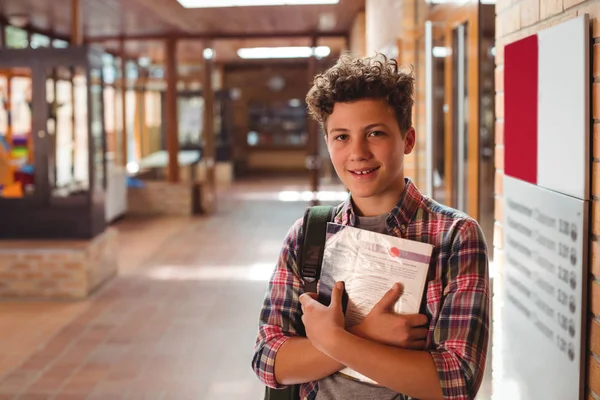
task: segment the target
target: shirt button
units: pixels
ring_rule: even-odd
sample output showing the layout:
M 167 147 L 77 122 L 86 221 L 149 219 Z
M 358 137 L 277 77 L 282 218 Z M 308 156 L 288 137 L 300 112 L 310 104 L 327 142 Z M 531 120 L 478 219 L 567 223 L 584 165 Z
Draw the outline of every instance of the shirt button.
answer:
M 402 232 L 404 233 L 406 230 L 406 225 L 402 224 L 401 227 L 400 226 Z

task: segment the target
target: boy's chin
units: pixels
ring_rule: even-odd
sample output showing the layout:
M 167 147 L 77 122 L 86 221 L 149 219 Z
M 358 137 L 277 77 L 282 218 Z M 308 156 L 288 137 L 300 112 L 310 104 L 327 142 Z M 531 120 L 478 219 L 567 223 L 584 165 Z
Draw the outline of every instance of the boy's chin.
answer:
M 373 186 L 369 187 L 354 185 L 354 187 L 349 187 L 350 191 L 351 194 L 353 198 L 369 198 L 374 196 L 378 194 L 378 192 L 377 187 Z

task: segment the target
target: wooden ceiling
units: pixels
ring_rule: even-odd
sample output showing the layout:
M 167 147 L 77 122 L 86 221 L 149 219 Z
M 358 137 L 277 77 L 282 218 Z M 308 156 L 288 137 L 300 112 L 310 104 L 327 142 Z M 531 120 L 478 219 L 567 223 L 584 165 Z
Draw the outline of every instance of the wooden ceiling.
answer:
M 246 62 L 237 56 L 238 48 L 259 47 L 306 46 L 311 46 L 311 39 L 307 37 L 289 37 L 287 38 L 263 38 L 217 39 L 213 40 L 213 48 L 216 62 L 225 64 Z M 139 57 L 144 56 L 148 57 L 156 63 L 163 63 L 165 46 L 164 41 L 158 40 L 131 40 L 126 42 L 126 52 L 131 57 Z M 178 40 L 177 53 L 178 62 L 182 65 L 197 64 L 202 62 L 202 55 L 205 48 L 205 41 L 201 39 L 183 39 Z M 337 37 L 328 37 L 318 38 L 317 46 L 329 46 L 332 50 L 332 54 L 338 54 L 346 47 L 346 39 L 342 36 Z M 100 43 L 105 48 L 116 53 L 120 50 L 120 42 L 115 40 Z
M 132 57 L 148 56 L 154 63 L 162 64 L 164 60 L 164 37 L 171 36 L 181 38 L 178 47 L 179 63 L 192 64 L 201 62 L 206 40 L 210 39 L 216 54 L 215 62 L 228 63 L 241 61 L 236 53 L 238 48 L 247 47 L 310 45 L 310 36 L 323 35 L 318 44 L 330 46 L 335 56 L 346 47 L 346 39 L 355 17 L 364 7 L 365 0 L 342 0 L 336 5 L 241 7 L 210 9 L 185 9 L 175 0 L 81 0 L 85 41 L 95 42 L 116 53 L 120 48 L 119 38 L 126 38 L 126 53 Z M 71 26 L 71 0 L 3 0 L 0 4 L 0 13 L 7 19 L 15 15 L 26 15 L 29 19 L 31 28 L 69 38 Z

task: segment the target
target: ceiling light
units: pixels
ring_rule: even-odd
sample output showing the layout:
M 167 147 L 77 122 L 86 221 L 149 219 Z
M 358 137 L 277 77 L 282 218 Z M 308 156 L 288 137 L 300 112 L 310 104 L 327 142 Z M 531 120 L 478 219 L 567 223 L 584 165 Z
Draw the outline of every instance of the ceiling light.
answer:
M 334 4 L 338 4 L 340 0 L 177 0 L 184 8 L 215 8 L 232 7 L 255 6 L 271 6 L 294 5 L 313 5 Z
M 314 53 L 317 58 L 322 58 L 327 57 L 330 53 L 330 48 L 326 46 L 319 46 L 314 49 Z
M 139 57 L 138 59 L 138 63 L 140 67 L 145 68 L 149 67 L 151 64 L 151 60 L 149 57 L 145 57 L 145 56 L 143 57 Z
M 126 168 L 129 174 L 136 174 L 140 171 L 140 167 L 138 163 L 134 162 L 128 162 L 126 166 Z
M 214 54 L 214 50 L 211 48 L 205 48 L 203 51 L 203 55 L 204 59 L 209 60 L 213 58 Z
M 238 56 L 243 59 L 258 59 L 281 58 L 307 58 L 314 55 L 318 58 L 322 58 L 328 56 L 330 53 L 330 48 L 326 46 L 320 46 L 315 48 L 298 46 L 299 47 L 271 47 L 249 48 L 242 48 L 237 51 Z
M 450 56 L 452 53 L 451 49 L 447 47 L 441 47 L 435 46 L 437 47 L 433 47 L 432 52 L 433 57 L 440 58 L 444 58 Z
M 319 15 L 319 19 L 318 26 L 320 30 L 332 30 L 336 25 L 336 17 L 334 13 L 323 13 Z

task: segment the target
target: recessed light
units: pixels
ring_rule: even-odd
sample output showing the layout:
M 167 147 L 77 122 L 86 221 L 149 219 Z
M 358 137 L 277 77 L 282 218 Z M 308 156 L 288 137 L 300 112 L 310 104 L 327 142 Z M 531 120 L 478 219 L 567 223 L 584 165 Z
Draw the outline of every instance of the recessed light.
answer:
M 256 6 L 272 6 L 295 5 L 319 5 L 338 4 L 340 0 L 177 0 L 184 8 L 216 8 L 233 7 Z

